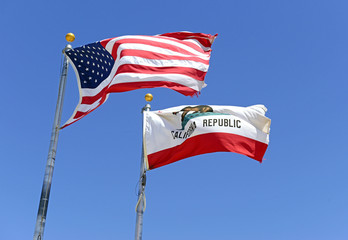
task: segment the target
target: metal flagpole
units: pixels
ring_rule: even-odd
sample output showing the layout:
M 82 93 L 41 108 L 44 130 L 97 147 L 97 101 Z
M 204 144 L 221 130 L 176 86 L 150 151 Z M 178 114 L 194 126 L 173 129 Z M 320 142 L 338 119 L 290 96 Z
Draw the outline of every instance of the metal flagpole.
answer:
M 143 133 L 142 154 L 141 158 L 140 175 L 140 183 L 138 193 L 138 201 L 136 207 L 136 214 L 137 212 L 136 218 L 135 239 L 136 240 L 141 240 L 142 238 L 143 218 L 143 214 L 145 210 L 146 204 L 145 194 L 146 178 L 145 162 L 144 153 L 144 134 L 145 128 L 144 123 L 145 125 L 144 113 L 143 116 Z M 150 93 L 145 95 L 145 100 L 148 102 L 152 101 L 153 97 Z M 142 109 L 142 113 L 145 111 L 149 111 L 151 108 L 150 104 L 147 103 Z
M 65 88 L 67 76 L 68 65 L 68 61 L 66 56 L 65 51 L 72 48 L 70 44 L 67 44 L 63 51 L 64 57 L 63 61 L 63 65 L 60 77 L 59 89 L 57 102 L 55 115 L 52 130 L 50 143 L 49 150 L 45 172 L 44 178 L 40 200 L 35 229 L 33 240 L 42 240 L 46 221 L 46 217 L 51 186 L 56 153 L 62 112 Z M 73 42 L 75 38 L 74 34 L 68 33 L 66 36 L 66 40 L 69 42 Z

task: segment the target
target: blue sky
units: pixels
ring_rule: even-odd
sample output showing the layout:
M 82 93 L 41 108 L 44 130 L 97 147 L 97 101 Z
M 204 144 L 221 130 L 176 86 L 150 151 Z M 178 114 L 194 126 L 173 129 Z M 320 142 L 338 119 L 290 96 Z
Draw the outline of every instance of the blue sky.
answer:
M 65 34 L 72 31 L 76 36 L 75 47 L 107 38 L 128 34 L 150 35 L 178 31 L 202 32 L 219 35 L 214 43 L 210 66 L 206 79 L 207 86 L 199 97 L 186 97 L 168 89 L 147 89 L 112 95 L 104 105 L 83 119 L 61 131 L 59 140 L 44 239 L 134 239 L 136 193 L 141 151 L 141 109 L 145 104 L 144 95 L 150 91 L 154 96 L 151 106 L 155 110 L 181 105 L 204 104 L 246 106 L 263 103 L 268 109 L 267 116 L 272 119 L 270 143 L 262 164 L 247 157 L 233 153 L 214 153 L 193 157 L 149 172 L 146 191 L 147 207 L 144 217 L 143 239 L 183 239 L 294 240 L 348 239 L 348 210 L 346 138 L 348 131 L 346 123 L 347 117 L 348 61 L 347 2 L 318 0 L 266 1 L 135 1 L 62 1 L 53 2 L 41 1 L 24 2 L 5 1 L 0 8 L 2 85 L 0 151 L 0 239 L 23 240 L 33 236 L 57 97 L 62 50 L 66 44 Z M 70 117 L 78 101 L 78 93 L 75 75 L 70 66 L 68 76 L 62 122 Z

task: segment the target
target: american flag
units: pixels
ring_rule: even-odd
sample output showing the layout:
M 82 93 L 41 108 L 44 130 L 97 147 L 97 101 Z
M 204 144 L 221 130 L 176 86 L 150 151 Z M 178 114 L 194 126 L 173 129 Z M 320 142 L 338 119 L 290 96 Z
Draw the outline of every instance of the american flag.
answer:
M 182 32 L 173 32 L 154 36 L 134 35 L 123 36 L 104 40 L 72 49 L 65 52 L 76 73 L 80 95 L 80 100 L 72 116 L 61 128 L 63 128 L 79 120 L 94 110 L 106 101 L 109 93 L 116 92 L 123 92 L 143 88 L 166 87 L 174 90 L 184 95 L 189 96 L 196 94 L 205 86 L 204 78 L 208 70 L 211 51 L 211 46 L 217 34 L 213 35 L 200 33 Z

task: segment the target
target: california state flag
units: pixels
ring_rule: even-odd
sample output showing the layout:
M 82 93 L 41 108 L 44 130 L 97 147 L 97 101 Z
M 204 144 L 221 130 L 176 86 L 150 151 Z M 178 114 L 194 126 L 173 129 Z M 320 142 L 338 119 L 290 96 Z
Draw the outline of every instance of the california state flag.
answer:
M 204 105 L 196 106 L 180 106 L 157 111 L 148 111 L 144 112 L 144 149 L 145 159 L 148 169 L 154 169 L 177 161 L 186 158 L 202 154 L 216 152 L 233 152 L 242 154 L 261 162 L 268 146 L 270 126 L 271 120 L 265 116 L 267 109 L 264 105 L 255 105 L 247 107 Z

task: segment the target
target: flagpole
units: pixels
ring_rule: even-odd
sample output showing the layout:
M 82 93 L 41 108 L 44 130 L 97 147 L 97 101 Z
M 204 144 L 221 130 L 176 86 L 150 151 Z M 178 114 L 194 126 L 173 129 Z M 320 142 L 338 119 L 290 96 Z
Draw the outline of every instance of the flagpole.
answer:
M 68 61 L 66 56 L 65 51 L 72 48 L 70 44 L 67 44 L 63 51 L 64 58 L 60 78 L 58 96 L 55 114 L 54 121 L 52 129 L 49 149 L 42 188 L 39 206 L 36 223 L 34 235 L 33 240 L 42 240 L 45 226 L 49 198 L 52 180 L 55 161 L 58 140 L 62 111 L 65 89 L 68 67 Z M 74 34 L 68 33 L 66 36 L 66 40 L 69 42 L 73 42 L 75 38 Z
M 142 109 L 143 117 L 143 135 L 142 148 L 142 152 L 140 170 L 140 181 L 138 193 L 138 201 L 136 207 L 136 214 L 137 212 L 136 218 L 135 239 L 136 240 L 141 240 L 142 238 L 143 218 L 143 214 L 145 210 L 146 201 L 145 197 L 146 175 L 145 165 L 144 148 L 144 144 L 145 144 L 144 140 L 145 122 L 144 115 L 144 111 L 148 111 L 151 110 L 151 106 L 147 103 Z M 145 100 L 148 102 L 152 101 L 153 97 L 153 96 L 149 93 L 145 95 Z

